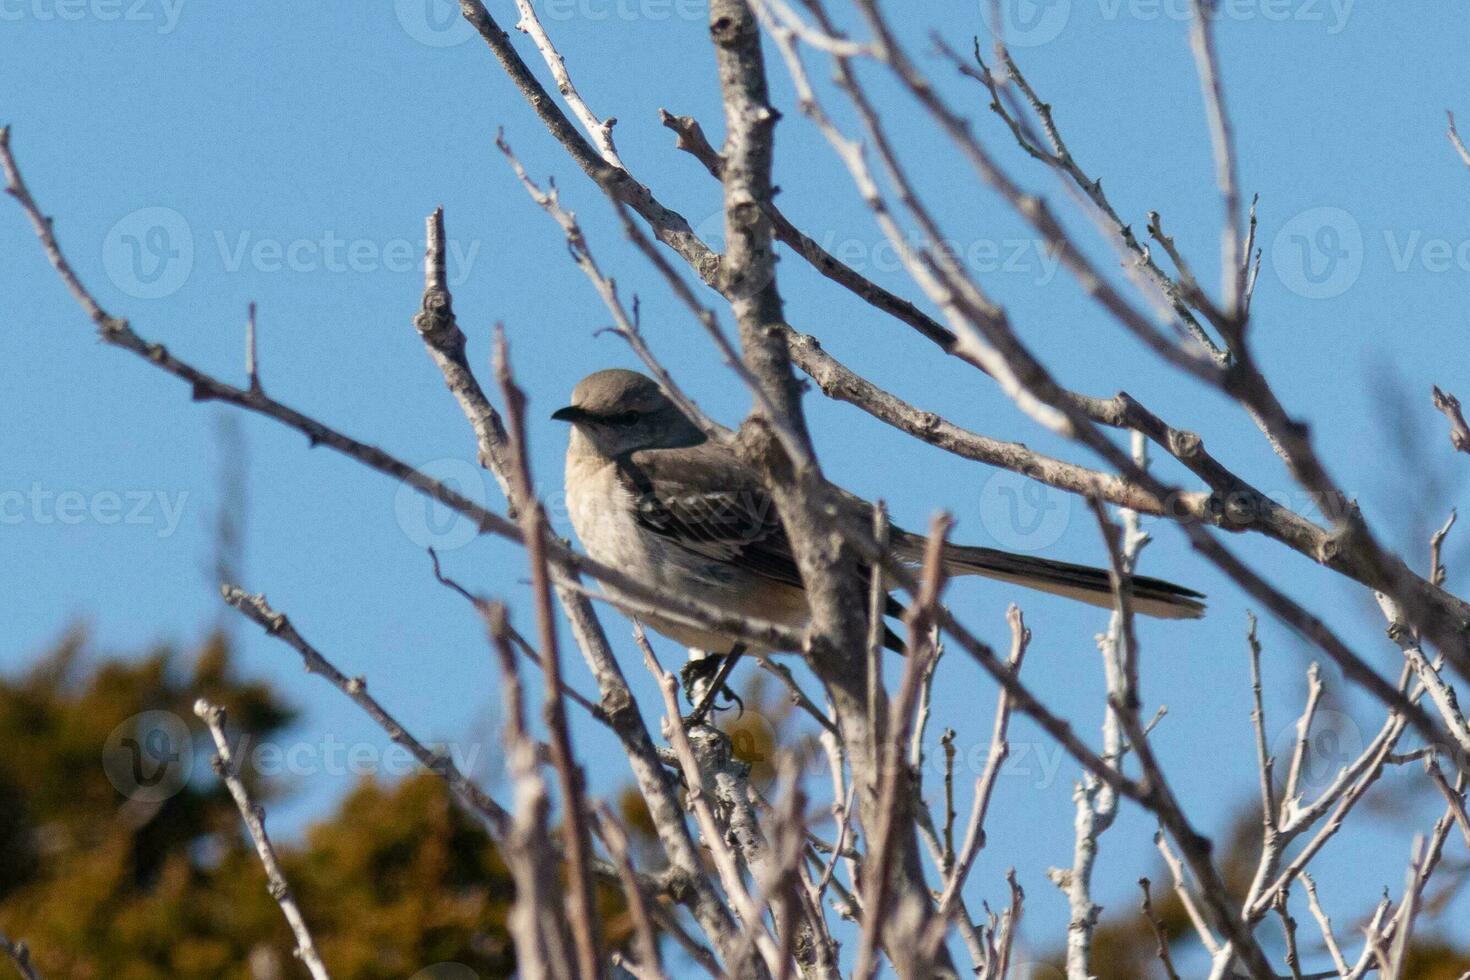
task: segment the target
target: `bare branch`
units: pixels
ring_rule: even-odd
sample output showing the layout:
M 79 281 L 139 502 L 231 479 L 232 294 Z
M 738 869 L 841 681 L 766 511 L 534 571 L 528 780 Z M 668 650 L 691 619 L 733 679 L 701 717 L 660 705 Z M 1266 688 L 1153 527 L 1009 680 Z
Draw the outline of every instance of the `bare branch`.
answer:
M 23 980 L 41 980 L 40 974 L 32 964 L 28 947 L 23 941 L 11 941 L 4 934 L 0 932 L 0 953 L 4 953 L 13 963 L 20 974 Z
M 297 942 L 295 953 L 315 980 L 329 980 L 330 975 L 320 957 L 308 927 L 279 865 L 275 852 L 264 825 L 265 811 L 252 801 L 236 769 L 224 730 L 225 710 L 201 698 L 195 702 L 194 713 L 206 724 L 216 746 L 215 771 L 226 785 L 237 806 L 268 879 L 268 890 L 281 909 Z
M 677 790 L 657 754 L 639 708 L 588 599 L 573 578 L 558 582 L 558 594 L 574 635 L 602 695 L 602 714 L 618 738 L 679 883 L 678 893 L 688 902 L 705 934 L 727 955 L 735 939 L 730 916 L 708 879 L 679 804 Z M 463 336 L 453 322 L 447 290 L 441 213 L 437 212 L 429 218 L 429 247 L 426 259 L 426 309 L 415 322 L 477 437 L 480 460 L 492 471 L 509 500 L 512 496 L 509 437 L 465 358 Z M 540 665 L 542 659 L 525 645 L 521 648 Z
M 501 669 L 507 767 L 514 788 L 515 810 L 504 851 L 517 891 L 507 925 L 515 943 L 518 967 L 531 977 L 572 978 L 582 964 L 574 964 L 567 912 L 556 899 L 556 862 L 548 829 L 550 801 L 546 784 L 540 773 L 537 746 L 529 733 L 516 657 L 504 626 L 507 617 L 503 606 L 493 604 L 485 621 Z M 581 961 L 583 951 L 578 945 L 576 959 Z M 579 927 L 572 923 L 570 931 L 574 933 Z M 586 930 L 592 923 L 584 923 L 580 928 Z M 596 972 L 601 964 L 593 963 Z
M 1024 474 L 1042 483 L 1080 495 L 1096 494 L 1109 502 L 1151 515 L 1190 515 L 1204 521 L 1215 521 L 1208 493 L 1181 492 L 1163 501 L 1137 484 L 1115 475 L 1079 466 L 1038 453 L 1021 444 L 998 440 L 964 429 L 935 414 L 913 406 L 850 370 L 824 349 L 815 337 L 787 330 L 786 340 L 793 362 L 809 375 L 828 397 L 854 405 L 874 417 L 929 444 L 959 456 Z
M 543 27 L 532 4 L 524 0 L 516 0 L 519 17 L 516 28 L 530 37 L 554 78 L 559 92 L 595 144 L 601 156 L 608 164 L 621 170 L 625 169 L 613 142 L 612 133 L 617 118 L 601 119 L 591 111 L 576 89 L 566 68 L 565 60 L 555 47 Z
M 1149 251 L 1136 237 L 1131 226 L 1119 216 L 1103 190 L 1101 178 L 1090 178 L 1076 162 L 1061 135 L 1052 115 L 1052 107 L 1040 98 L 1020 70 L 1002 41 L 997 37 L 996 49 L 1008 79 L 1016 84 L 1040 122 L 1051 147 L 1050 152 L 1040 146 L 1023 119 L 1008 108 L 995 74 L 981 57 L 978 38 L 975 43 L 974 55 L 978 70 L 967 63 L 937 35 L 932 40 L 960 73 L 981 83 L 991 95 L 990 109 L 1006 123 L 1024 150 L 1054 168 L 1092 206 L 1092 213 L 1105 233 L 1125 259 L 1125 268 L 1145 290 L 1158 296 L 1171 309 L 1186 333 L 1219 363 L 1226 364 L 1227 354 L 1217 347 L 1190 310 L 1188 303 L 1200 301 L 1213 316 L 1216 312 L 1206 296 L 1186 297 L 1182 288 L 1159 267 Z
M 1444 542 L 1457 519 L 1457 512 L 1452 508 L 1449 515 L 1443 525 L 1431 536 L 1430 551 L 1430 570 L 1429 579 L 1435 586 L 1442 586 L 1446 576 L 1446 571 L 1442 562 L 1442 551 Z
M 420 764 L 446 781 L 470 811 L 481 815 L 495 840 L 504 840 L 510 825 L 510 815 L 487 794 L 461 772 L 447 754 L 430 750 L 409 733 L 368 691 L 365 678 L 346 676 L 300 635 L 285 614 L 276 612 L 268 603 L 263 594 L 251 595 L 239 587 L 227 584 L 220 587 L 224 601 L 274 637 L 297 651 L 307 672 L 323 677 L 355 703 L 397 744 L 409 751 Z
M 1190 39 L 1205 103 L 1223 212 L 1221 284 L 1225 294 L 1225 308 L 1231 316 L 1241 319 L 1238 329 L 1243 329 L 1243 303 L 1248 256 L 1243 259 L 1239 224 L 1240 210 L 1236 160 L 1232 125 L 1225 104 L 1224 88 L 1215 48 L 1213 31 L 1218 0 L 1195 0 Z
M 1467 813 L 1463 787 L 1463 775 L 1459 781 L 1461 785 L 1460 789 L 1452 788 L 1440 770 L 1436 759 L 1431 755 L 1425 759 L 1425 769 L 1435 786 L 1446 800 L 1448 811 L 1460 829 L 1468 847 L 1470 847 L 1470 814 Z
M 1453 447 L 1460 452 L 1470 453 L 1470 428 L 1465 419 L 1458 398 L 1441 390 L 1438 386 L 1432 386 L 1432 400 L 1434 407 L 1446 416 L 1450 425 L 1450 440 Z
M 828 252 L 815 240 L 799 229 L 772 203 L 768 212 L 776 236 L 791 247 L 826 278 L 842 286 L 878 310 L 908 325 L 947 353 L 953 353 L 958 340 L 955 333 L 924 313 L 913 303 L 890 292 Z M 692 116 L 676 116 L 660 108 L 660 120 L 677 135 L 676 147 L 693 155 L 714 178 L 721 179 L 725 162 L 710 144 L 698 122 Z
M 1470 167 L 1470 149 L 1467 149 L 1457 131 L 1454 116 L 1452 111 L 1447 110 L 1448 127 L 1447 134 L 1449 140 L 1462 160 Z
M 893 884 L 895 866 L 901 868 L 894 859 L 900 827 L 907 827 L 909 810 L 915 805 L 908 787 L 910 776 L 905 750 L 919 705 L 923 675 L 940 652 L 933 635 L 935 619 L 945 580 L 942 554 L 951 519 L 941 514 L 931 521 L 920 590 L 906 618 L 909 630 L 905 668 L 897 695 L 891 707 L 881 768 L 876 824 L 871 825 L 869 851 L 864 878 L 864 917 L 862 938 L 854 978 L 866 980 L 876 971 L 875 953 L 884 935 L 903 937 L 904 923 L 894 930 L 889 920 L 889 897 L 900 889 Z
M 550 531 L 545 512 L 535 494 L 526 439 L 525 396 L 514 380 L 503 330 L 497 330 L 495 348 L 496 372 L 506 406 L 513 466 L 511 484 L 529 558 L 541 653 L 545 676 L 544 719 L 550 738 L 552 764 L 557 770 L 563 807 L 563 844 L 568 862 L 568 889 L 571 908 L 570 923 L 577 954 L 578 975 L 586 980 L 603 976 L 604 964 L 600 949 L 598 919 L 589 865 L 591 851 L 582 773 L 574 758 L 563 702 L 561 670 L 552 595 L 552 578 L 547 546 Z
M 569 252 L 579 268 L 593 285 L 614 320 L 612 330 L 626 342 L 685 414 L 714 442 L 729 443 L 733 435 L 725 428 L 707 417 L 693 400 L 680 387 L 647 346 L 635 318 L 629 315 L 618 294 L 616 282 L 603 274 L 594 258 L 575 215 L 561 207 L 558 190 L 553 182 L 545 192 L 531 179 L 502 134 L 498 132 L 495 144 L 509 162 L 518 179 L 534 202 L 556 221 L 565 234 Z
M 660 241 L 670 246 L 704 276 L 716 274 L 721 260 L 694 233 L 683 216 L 663 205 L 646 186 L 638 182 L 623 168 L 609 164 L 566 116 L 511 45 L 507 34 L 492 17 L 481 0 L 461 0 L 461 10 L 466 20 L 473 26 L 529 105 L 578 166 L 610 197 L 626 204 L 647 221 Z
M 1322 908 L 1317 893 L 1314 878 L 1305 873 L 1301 876 L 1307 893 L 1309 906 L 1320 927 L 1325 945 L 1332 958 L 1339 975 L 1345 976 L 1349 974 L 1350 968 L 1345 959 L 1335 937 L 1330 919 Z
M 724 887 L 743 920 L 744 937 L 753 944 L 765 961 L 766 968 L 774 975 L 780 973 L 780 953 L 762 922 L 761 911 L 746 887 L 734 854 L 712 808 L 700 766 L 678 707 L 678 681 L 672 674 L 664 670 L 642 632 L 641 626 L 635 625 L 635 635 L 643 652 L 647 668 L 658 683 L 665 705 L 665 729 L 684 778 L 687 795 L 686 802 L 695 815 L 704 843 L 708 847 Z
M 1179 980 L 1179 976 L 1173 965 L 1168 937 L 1161 923 L 1154 912 L 1151 900 L 1149 879 L 1145 877 L 1138 880 L 1142 893 L 1141 913 L 1149 923 L 1155 936 L 1157 956 L 1169 980 Z
M 467 360 L 465 336 L 457 323 L 448 286 L 444 216 L 442 208 L 437 208 L 426 220 L 425 288 L 420 310 L 413 318 L 414 326 L 473 430 L 477 441 L 481 465 L 489 468 L 509 500 L 510 463 L 507 455 L 508 437 L 499 415 L 486 398 Z
M 256 305 L 253 301 L 248 304 L 246 334 L 246 368 L 249 388 L 253 391 L 261 391 L 261 384 L 258 370 L 257 349 L 256 312 Z
M 1300 959 L 1296 935 L 1297 923 L 1289 910 L 1289 892 L 1284 890 L 1278 894 L 1273 905 L 1282 923 L 1285 952 L 1285 960 L 1293 980 L 1304 980 L 1300 968 Z
M 1213 957 L 1217 957 L 1222 953 L 1222 948 L 1200 910 L 1197 904 L 1192 890 L 1187 883 L 1182 863 L 1169 846 L 1162 828 L 1154 834 L 1155 843 L 1171 875 L 1178 896 L 1203 945 Z
M 1010 904 L 1003 915 L 996 943 L 994 962 L 991 975 L 1002 979 L 1009 975 L 1010 957 L 1023 909 L 1024 893 L 1017 880 L 1014 868 L 1007 869 L 1006 878 L 1011 897 Z
M 976 781 L 972 809 L 958 858 L 945 883 L 939 903 L 939 919 L 942 924 L 954 914 L 960 893 L 978 855 L 985 845 L 986 837 L 984 827 L 989 805 L 1000 770 L 1009 754 L 1008 730 L 1012 704 L 1009 692 L 1003 688 L 998 696 L 989 751 L 985 767 Z M 1014 673 L 1018 673 L 1031 639 L 1031 632 L 1025 625 L 1023 614 L 1019 607 L 1013 604 L 1006 611 L 1012 639 L 1006 666 Z
M 1257 636 L 1257 623 L 1253 614 L 1247 613 L 1249 626 L 1247 636 L 1250 658 L 1253 705 L 1252 720 L 1256 738 L 1257 758 L 1261 776 L 1261 792 L 1264 824 L 1268 834 L 1274 832 L 1277 824 L 1277 809 L 1274 798 L 1274 758 L 1270 755 L 1265 730 L 1265 714 L 1262 702 L 1262 687 L 1260 663 L 1261 646 Z M 1294 757 L 1293 764 L 1295 769 L 1299 764 Z

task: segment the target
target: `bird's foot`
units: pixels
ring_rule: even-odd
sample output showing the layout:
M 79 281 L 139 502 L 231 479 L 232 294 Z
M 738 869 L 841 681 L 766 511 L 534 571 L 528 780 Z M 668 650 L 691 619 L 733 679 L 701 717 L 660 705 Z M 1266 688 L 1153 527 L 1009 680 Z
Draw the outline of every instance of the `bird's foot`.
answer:
M 718 673 L 724 657 L 717 654 L 707 654 L 702 658 L 687 660 L 679 669 L 679 675 L 685 698 L 692 704 L 697 703 L 700 694 Z
M 737 718 L 744 713 L 744 702 L 725 682 L 744 651 L 738 649 L 726 655 L 707 654 L 704 658 L 690 660 L 679 670 L 686 698 L 695 708 L 684 720 L 686 727 L 702 724 L 709 712 L 724 710 L 734 706 L 738 709 Z M 727 700 L 723 706 L 718 703 L 720 696 Z

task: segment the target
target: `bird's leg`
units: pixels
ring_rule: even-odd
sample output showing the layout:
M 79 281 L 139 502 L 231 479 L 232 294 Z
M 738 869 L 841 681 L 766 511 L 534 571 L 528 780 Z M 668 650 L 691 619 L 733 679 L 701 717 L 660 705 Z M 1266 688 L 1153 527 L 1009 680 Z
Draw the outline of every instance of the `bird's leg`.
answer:
M 702 660 L 689 662 L 683 670 L 686 687 L 686 695 L 696 707 L 685 720 L 686 724 L 693 725 L 701 723 L 712 708 L 717 697 L 722 693 L 743 710 L 743 701 L 728 688 L 726 681 L 746 650 L 745 644 L 737 644 L 723 657 L 708 655 Z M 698 691 L 699 681 L 711 670 L 707 664 L 717 664 L 718 668 L 696 702 L 691 695 Z
M 722 655 L 716 652 L 691 650 L 691 656 L 680 668 L 679 675 L 686 700 L 692 705 L 698 702 L 708 688 L 710 682 L 718 671 L 722 661 Z

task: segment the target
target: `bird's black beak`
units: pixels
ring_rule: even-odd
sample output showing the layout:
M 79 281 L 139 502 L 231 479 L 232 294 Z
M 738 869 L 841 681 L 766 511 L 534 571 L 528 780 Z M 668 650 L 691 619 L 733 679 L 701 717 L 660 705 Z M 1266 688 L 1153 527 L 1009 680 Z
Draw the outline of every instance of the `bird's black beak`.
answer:
M 572 423 L 576 423 L 585 417 L 585 412 L 577 406 L 567 406 L 557 410 L 550 416 L 552 420 L 562 421 Z

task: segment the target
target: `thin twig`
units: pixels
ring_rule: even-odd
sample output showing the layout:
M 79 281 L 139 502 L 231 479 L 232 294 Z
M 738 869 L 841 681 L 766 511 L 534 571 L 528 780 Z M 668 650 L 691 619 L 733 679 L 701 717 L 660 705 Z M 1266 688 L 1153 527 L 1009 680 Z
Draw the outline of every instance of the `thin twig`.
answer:
M 9 957 L 24 980 L 41 980 L 41 976 L 31 961 L 28 946 L 22 941 L 12 941 L 0 932 L 0 951 Z
M 1263 693 L 1260 662 L 1261 656 L 1261 646 L 1257 634 L 1257 622 L 1253 613 L 1247 613 L 1248 623 L 1247 641 L 1249 646 L 1253 705 L 1251 718 L 1256 738 L 1257 759 L 1261 777 L 1260 785 L 1264 822 L 1268 832 L 1274 832 L 1277 825 L 1277 809 L 1274 798 L 1274 757 L 1270 754 L 1265 729 L 1265 715 L 1262 699 Z
M 1430 548 L 1430 564 L 1429 579 L 1435 586 L 1442 586 L 1446 577 L 1446 570 L 1442 561 L 1442 551 L 1444 542 L 1457 520 L 1457 511 L 1452 508 L 1446 521 L 1431 537 Z
M 259 392 L 261 388 L 258 366 L 257 350 L 256 304 L 253 300 L 248 305 L 246 332 L 246 368 L 249 387 L 251 391 Z
M 905 750 L 918 711 L 924 674 L 939 651 L 933 635 L 935 619 L 945 581 L 943 550 L 951 520 L 941 513 L 932 520 L 924 559 L 921 590 L 906 617 L 909 629 L 905 668 L 899 691 L 890 708 L 886 744 L 880 772 L 879 821 L 870 833 L 869 854 L 865 867 L 864 894 L 865 916 L 854 978 L 868 980 L 876 971 L 876 953 L 882 939 L 891 887 L 896 838 L 913 806 L 905 787 L 911 777 L 909 767 L 904 764 Z
M 1340 976 L 1346 976 L 1351 971 L 1345 959 L 1334 934 L 1330 917 L 1325 912 L 1319 900 L 1314 879 L 1310 874 L 1305 873 L 1301 876 L 1307 895 L 1310 909 L 1321 930 L 1324 943 Z
M 630 857 L 627 832 L 604 801 L 596 803 L 597 830 L 620 873 L 624 893 L 633 922 L 639 969 L 635 973 L 640 979 L 664 976 L 659 942 L 649 912 L 647 900 L 637 880 Z
M 1462 140 L 1457 131 L 1453 111 L 1447 110 L 1448 126 L 1447 135 L 1452 145 L 1466 166 L 1470 166 L 1470 151 Z
M 730 914 L 710 881 L 682 811 L 674 781 L 660 761 L 639 708 L 588 597 L 577 589 L 577 581 L 569 576 L 558 583 L 558 595 L 580 649 L 602 696 L 601 716 L 617 736 L 673 871 L 681 876 L 680 894 L 709 938 L 726 955 L 735 940 Z M 424 301 L 414 324 L 474 432 L 482 464 L 489 468 L 509 501 L 512 496 L 509 436 L 497 412 L 491 405 L 466 358 L 464 336 L 455 322 L 447 284 L 445 241 L 442 210 L 437 209 L 428 219 Z M 709 953 L 692 942 L 680 942 L 697 957 Z M 540 666 L 540 658 L 521 640 L 517 645 Z M 656 908 L 661 920 L 671 918 Z M 512 631 L 513 643 L 520 636 Z
M 1458 452 L 1470 453 L 1470 427 L 1467 423 L 1457 397 L 1441 390 L 1438 386 L 1432 386 L 1432 400 L 1434 407 L 1446 416 L 1450 425 L 1449 437 L 1452 445 Z
M 1206 950 L 1214 957 L 1219 955 L 1222 948 L 1200 910 L 1186 880 L 1182 863 L 1169 846 L 1164 832 L 1160 830 L 1154 834 L 1155 843 L 1171 875 L 1177 895 Z
M 506 719 L 503 740 L 506 750 L 507 770 L 514 788 L 514 815 L 504 853 L 517 892 L 507 924 L 514 941 L 519 968 L 531 977 L 566 978 L 576 976 L 567 911 L 556 899 L 556 862 L 549 832 L 550 795 L 541 772 L 537 744 L 529 733 L 517 659 L 506 630 L 507 612 L 501 604 L 492 604 L 486 619 L 487 632 L 500 666 L 502 704 Z
M 713 859 L 721 880 L 744 922 L 744 935 L 751 940 L 765 961 L 766 968 L 773 974 L 780 973 L 778 949 L 763 924 L 761 911 L 746 887 L 734 854 L 712 808 L 697 758 L 678 708 L 678 680 L 663 667 L 635 621 L 635 636 L 643 653 L 647 668 L 657 681 L 664 700 L 666 732 L 685 781 L 687 806 L 694 812 L 703 840 Z
M 1156 953 L 1168 980 L 1180 980 L 1172 961 L 1169 938 L 1153 909 L 1150 892 L 1150 881 L 1146 876 L 1137 880 L 1142 892 L 1141 913 L 1151 926 L 1156 942 Z
M 431 558 L 432 570 L 436 580 L 468 601 L 482 618 L 488 616 L 492 602 L 470 592 L 459 583 L 442 572 L 438 554 L 432 547 L 427 550 Z M 562 690 L 565 697 L 582 708 L 594 719 L 612 728 L 612 723 L 606 711 L 563 681 Z M 544 665 L 541 656 L 519 631 L 507 624 L 510 640 L 524 657 L 538 668 L 544 670 Z
M 553 181 L 545 191 L 532 180 L 502 133 L 497 133 L 496 144 L 511 166 L 518 180 L 531 198 L 560 226 L 566 238 L 569 254 L 594 287 L 615 322 L 611 330 L 625 341 L 650 371 L 675 403 L 713 442 L 728 443 L 732 436 L 729 430 L 710 419 L 675 381 L 645 342 L 635 316 L 630 316 L 619 296 L 616 282 L 602 272 L 574 214 L 561 206 L 558 189 Z
M 497 329 L 495 339 L 495 367 L 505 404 L 513 466 L 511 484 L 529 559 L 545 683 L 543 711 L 550 741 L 552 764 L 557 772 L 563 807 L 563 845 L 567 858 L 571 930 L 577 953 L 579 977 L 590 980 L 603 976 L 604 966 L 600 948 L 597 908 L 589 866 L 591 850 L 583 776 L 574 756 L 565 714 L 556 618 L 553 604 L 552 579 L 546 543 L 550 533 L 545 511 L 536 497 L 530 468 L 525 419 L 526 398 L 514 380 L 504 331 Z
M 366 679 L 360 676 L 349 678 L 301 636 L 285 614 L 276 612 L 268 603 L 263 594 L 252 595 L 237 586 L 227 584 L 220 587 L 223 600 L 274 637 L 297 651 L 307 672 L 323 677 L 360 707 L 397 744 L 408 750 L 426 769 L 444 778 L 469 809 L 483 817 L 495 840 L 503 840 L 509 827 L 510 816 L 500 805 L 461 772 L 447 754 L 430 750 L 409 733 L 368 691 Z
M 953 869 L 946 880 L 939 904 L 941 921 L 952 914 L 957 899 L 979 853 L 985 847 L 986 837 L 984 826 L 989 806 L 1000 770 L 1009 755 L 1008 729 L 1013 699 L 1003 687 L 998 695 L 986 765 L 975 784 L 974 799 L 963 843 Z M 1018 673 L 1031 639 L 1031 631 L 1026 627 L 1021 609 L 1013 603 L 1006 612 L 1012 639 L 1007 665 L 1012 672 Z
M 1223 213 L 1221 282 L 1225 295 L 1224 308 L 1234 317 L 1242 321 L 1235 326 L 1237 330 L 1243 327 L 1243 303 L 1246 263 L 1242 258 L 1236 158 L 1232 125 L 1225 103 L 1224 87 L 1214 41 L 1214 23 L 1218 0 L 1194 0 L 1190 39 L 1205 104 Z
M 195 702 L 194 713 L 206 724 L 216 746 L 215 771 L 226 785 L 237 806 L 268 879 L 268 890 L 281 909 L 297 942 L 295 953 L 316 980 L 329 980 L 330 976 L 318 952 L 306 922 L 279 865 L 273 846 L 266 831 L 264 809 L 252 801 L 236 769 L 224 730 L 225 710 L 201 698 Z

